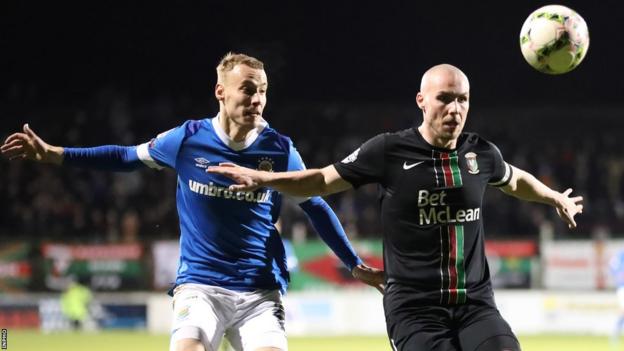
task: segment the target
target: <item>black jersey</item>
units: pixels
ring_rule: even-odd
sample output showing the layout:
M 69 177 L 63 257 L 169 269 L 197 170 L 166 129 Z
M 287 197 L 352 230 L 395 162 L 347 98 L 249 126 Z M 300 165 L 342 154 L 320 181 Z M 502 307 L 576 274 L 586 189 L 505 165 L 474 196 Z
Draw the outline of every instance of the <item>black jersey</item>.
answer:
M 388 286 L 395 284 L 409 287 L 415 298 L 447 305 L 464 303 L 468 300 L 491 300 L 492 292 L 484 245 L 482 202 L 486 185 L 502 186 L 508 184 L 513 169 L 507 164 L 496 146 L 473 133 L 464 133 L 459 137 L 456 149 L 437 148 L 427 143 L 416 128 L 392 133 L 381 134 L 369 140 L 349 156 L 334 165 L 341 177 L 356 187 L 369 183 L 378 183 L 382 186 L 381 203 L 381 218 L 384 235 L 384 263 Z

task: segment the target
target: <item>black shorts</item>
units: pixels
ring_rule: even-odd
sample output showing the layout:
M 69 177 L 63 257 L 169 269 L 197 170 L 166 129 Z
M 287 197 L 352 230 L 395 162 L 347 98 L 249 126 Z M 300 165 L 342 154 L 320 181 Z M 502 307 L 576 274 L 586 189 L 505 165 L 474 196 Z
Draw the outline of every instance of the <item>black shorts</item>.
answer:
M 421 300 L 410 299 L 408 294 L 404 294 L 392 288 L 384 297 L 384 306 L 388 336 L 393 350 L 400 351 L 439 351 L 512 351 L 521 350 L 516 337 L 493 303 L 469 301 L 465 304 L 444 306 L 426 303 Z

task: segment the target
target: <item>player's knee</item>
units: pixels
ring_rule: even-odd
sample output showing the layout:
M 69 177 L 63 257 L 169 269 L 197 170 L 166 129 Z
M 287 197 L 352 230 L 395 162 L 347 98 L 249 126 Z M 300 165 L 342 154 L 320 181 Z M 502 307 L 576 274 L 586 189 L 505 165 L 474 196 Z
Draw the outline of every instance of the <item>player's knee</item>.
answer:
M 173 350 L 176 351 L 213 351 L 211 350 L 205 350 L 204 346 L 200 340 L 194 339 L 184 338 L 186 339 L 180 339 L 176 341 Z
M 474 351 L 520 351 L 521 349 L 517 339 L 513 336 L 507 335 L 497 335 L 499 336 L 492 337 L 488 339 L 479 345 Z
M 212 350 L 210 345 L 205 345 L 202 341 L 205 337 L 202 332 L 200 328 L 196 327 L 189 326 L 185 326 L 174 331 L 171 338 L 170 351 L 215 351 L 217 350 Z

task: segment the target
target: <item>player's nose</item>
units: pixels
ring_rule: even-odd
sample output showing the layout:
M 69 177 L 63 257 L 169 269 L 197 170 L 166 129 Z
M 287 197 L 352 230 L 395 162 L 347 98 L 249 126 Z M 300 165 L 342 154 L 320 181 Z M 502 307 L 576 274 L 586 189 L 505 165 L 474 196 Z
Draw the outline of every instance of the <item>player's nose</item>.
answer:
M 251 101 L 252 105 L 261 105 L 262 103 L 262 99 L 261 94 L 257 93 L 251 97 Z
M 457 113 L 460 109 L 459 103 L 458 99 L 454 99 L 450 104 L 450 111 L 453 113 Z

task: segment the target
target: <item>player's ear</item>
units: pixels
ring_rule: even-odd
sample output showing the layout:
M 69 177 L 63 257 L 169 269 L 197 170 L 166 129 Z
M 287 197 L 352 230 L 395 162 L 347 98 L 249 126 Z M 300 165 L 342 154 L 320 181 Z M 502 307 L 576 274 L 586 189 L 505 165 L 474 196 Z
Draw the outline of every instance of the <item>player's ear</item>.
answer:
M 217 83 L 215 87 L 215 96 L 217 100 L 222 101 L 224 100 L 224 87 L 222 84 L 218 83 Z
M 416 96 L 416 102 L 419 108 L 424 112 L 425 112 L 424 97 L 421 93 L 422 92 L 418 92 Z

